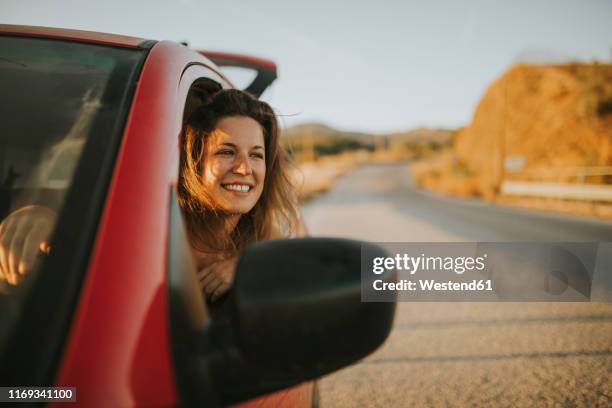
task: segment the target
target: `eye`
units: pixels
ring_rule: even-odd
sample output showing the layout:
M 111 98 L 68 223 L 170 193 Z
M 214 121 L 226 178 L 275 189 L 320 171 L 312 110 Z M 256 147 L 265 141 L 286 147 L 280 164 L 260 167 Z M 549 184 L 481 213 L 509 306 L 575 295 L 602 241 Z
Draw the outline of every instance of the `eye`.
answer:
M 264 157 L 263 153 L 257 152 L 253 152 L 252 154 L 251 152 L 251 157 L 254 157 L 259 159 L 263 159 Z
M 216 153 L 217 155 L 226 156 L 230 156 L 234 154 L 234 152 L 232 150 L 228 149 L 224 149 L 220 150 Z

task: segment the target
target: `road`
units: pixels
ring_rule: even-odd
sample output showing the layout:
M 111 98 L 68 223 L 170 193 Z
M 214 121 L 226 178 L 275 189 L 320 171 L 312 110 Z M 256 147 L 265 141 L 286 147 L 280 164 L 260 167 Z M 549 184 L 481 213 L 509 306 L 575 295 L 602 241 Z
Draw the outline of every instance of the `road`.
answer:
M 478 406 L 612 406 L 612 303 L 415 303 L 399 302 L 393 332 L 381 348 L 358 364 L 329 375 L 320 381 L 321 406 L 325 408 L 341 407 Z M 518 241 L 612 241 L 612 224 L 574 217 L 503 208 L 480 202 L 448 199 L 419 191 L 412 185 L 405 164 L 364 166 L 345 176 L 327 193 L 303 206 L 304 217 L 313 235 L 345 237 L 382 242 Z

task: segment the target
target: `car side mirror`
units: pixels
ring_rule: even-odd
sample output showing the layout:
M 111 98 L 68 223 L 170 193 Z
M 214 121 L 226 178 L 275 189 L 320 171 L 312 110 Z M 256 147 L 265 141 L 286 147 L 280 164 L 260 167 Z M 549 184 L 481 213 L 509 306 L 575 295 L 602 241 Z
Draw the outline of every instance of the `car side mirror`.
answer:
M 180 209 L 176 199 L 176 192 L 173 187 L 170 192 L 168 254 L 168 296 L 170 339 L 179 399 L 184 406 L 223 406 L 302 383 L 328 373 L 357 361 L 373 351 L 383 343 L 391 329 L 396 303 L 361 302 L 361 249 L 374 256 L 387 256 L 380 247 L 358 241 L 324 238 L 306 238 L 266 241 L 247 248 L 238 262 L 234 285 L 223 305 L 215 313 L 203 301 Z M 388 283 L 396 279 L 393 271 L 374 277 Z M 366 274 L 367 279 L 374 278 L 373 274 Z
M 396 303 L 361 302 L 361 245 L 369 245 L 368 251 L 380 251 L 384 257 L 383 249 L 363 242 L 328 238 L 302 238 L 268 241 L 250 247 L 242 255 L 238 264 L 233 290 L 227 300 L 227 315 L 213 321 L 209 331 L 218 354 L 211 365 L 211 377 L 223 403 L 232 403 L 297 384 L 318 377 L 355 362 L 369 354 L 382 344 L 391 330 Z M 385 281 L 395 281 L 395 274 L 376 276 Z

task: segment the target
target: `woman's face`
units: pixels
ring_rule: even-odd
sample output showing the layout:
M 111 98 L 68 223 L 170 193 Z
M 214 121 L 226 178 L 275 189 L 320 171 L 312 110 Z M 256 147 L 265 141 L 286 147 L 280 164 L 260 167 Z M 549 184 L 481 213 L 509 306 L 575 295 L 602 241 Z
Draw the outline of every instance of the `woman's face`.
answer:
M 221 119 L 208 138 L 202 169 L 202 175 L 204 183 L 214 202 L 215 209 L 232 214 L 246 214 L 255 206 L 263 191 L 266 167 L 265 149 L 263 131 L 259 123 L 250 117 L 235 116 Z

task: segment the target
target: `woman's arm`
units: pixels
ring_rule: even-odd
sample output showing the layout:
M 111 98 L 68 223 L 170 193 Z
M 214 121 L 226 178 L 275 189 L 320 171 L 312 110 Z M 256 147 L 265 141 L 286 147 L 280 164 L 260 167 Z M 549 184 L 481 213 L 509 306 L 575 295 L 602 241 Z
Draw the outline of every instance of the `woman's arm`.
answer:
M 213 263 L 210 265 L 199 270 L 198 275 L 200 286 L 202 290 L 210 301 L 214 302 L 218 299 L 230 289 L 233 283 L 238 256 L 235 256 L 230 258 Z
M 198 275 L 201 289 L 209 299 L 213 302 L 229 291 L 233 283 L 236 268 L 239 255 L 225 259 L 218 258 L 199 270 Z M 300 215 L 297 220 L 295 228 L 292 237 L 305 237 L 309 235 L 308 229 L 300 213 Z

